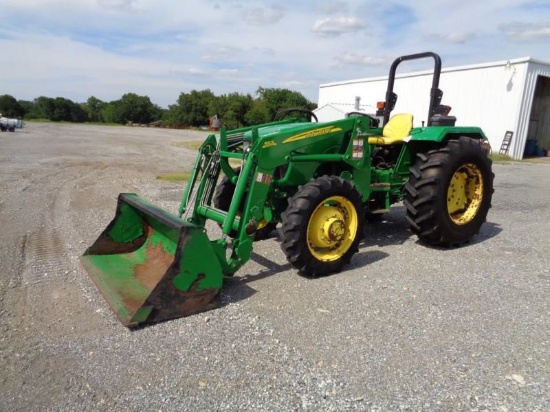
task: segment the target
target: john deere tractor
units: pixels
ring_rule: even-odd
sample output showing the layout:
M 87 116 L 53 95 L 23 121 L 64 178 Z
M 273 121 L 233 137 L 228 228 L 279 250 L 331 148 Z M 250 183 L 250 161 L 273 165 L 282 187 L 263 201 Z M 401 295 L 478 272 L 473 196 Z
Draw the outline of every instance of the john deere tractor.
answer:
M 486 137 L 480 127 L 455 127 L 456 118 L 448 116 L 448 106 L 441 105 L 442 93 L 438 86 L 442 62 L 437 54 L 429 52 L 399 57 L 391 66 L 385 103 L 380 107 L 381 126 L 376 117 L 354 112 L 342 120 L 320 123 L 312 111 L 296 108 L 286 109 L 271 123 L 232 130 L 222 129 L 219 134 L 208 136 L 200 149 L 176 216 L 131 193 L 119 194 L 116 216 L 82 258 L 83 264 L 123 324 L 130 327 L 189 315 L 218 307 L 224 278 L 234 275 L 250 258 L 255 240 L 263 239 L 278 226 L 282 250 L 294 268 L 306 276 L 322 276 L 341 271 L 357 251 L 366 219 L 387 212 L 391 205 L 403 201 L 411 230 L 427 245 L 459 245 L 470 240 L 483 224 L 491 204 L 493 181 Z M 398 98 L 393 89 L 397 66 L 404 61 L 430 57 L 435 61 L 427 125 L 414 128 L 412 114 L 390 115 Z M 210 220 L 218 224 L 222 234 L 213 240 L 207 235 L 206 223 Z

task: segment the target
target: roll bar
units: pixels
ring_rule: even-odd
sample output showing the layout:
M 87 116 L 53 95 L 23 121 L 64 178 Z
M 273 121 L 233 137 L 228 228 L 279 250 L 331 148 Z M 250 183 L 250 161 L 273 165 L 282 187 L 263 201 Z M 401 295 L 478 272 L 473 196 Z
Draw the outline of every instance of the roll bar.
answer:
M 435 108 L 440 104 L 443 94 L 443 92 L 438 88 L 441 70 L 441 59 L 438 54 L 431 52 L 425 52 L 398 57 L 391 65 L 389 74 L 387 91 L 386 92 L 386 99 L 383 111 L 383 122 L 384 126 L 388 122 L 391 112 L 394 108 L 397 100 L 397 95 L 393 91 L 397 67 L 401 62 L 411 60 L 421 59 L 430 57 L 434 59 L 434 70 L 431 90 L 430 91 L 430 101 L 428 117 L 428 126 L 431 126 L 431 119 L 434 114 Z

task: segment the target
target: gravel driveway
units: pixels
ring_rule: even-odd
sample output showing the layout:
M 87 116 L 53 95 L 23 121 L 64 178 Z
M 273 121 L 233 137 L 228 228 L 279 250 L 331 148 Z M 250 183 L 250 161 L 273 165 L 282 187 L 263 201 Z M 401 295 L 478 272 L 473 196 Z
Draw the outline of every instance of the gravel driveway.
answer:
M 469 245 L 456 249 L 426 248 L 408 230 L 403 206 L 395 206 L 383 221 L 366 227 L 361 249 L 345 272 L 318 280 L 300 277 L 286 261 L 275 238 L 256 243 L 252 260 L 225 287 L 221 309 L 132 331 L 119 324 L 77 260 L 114 216 L 118 192 L 134 192 L 174 213 L 178 208 L 182 185 L 156 181 L 158 175 L 190 168 L 195 152 L 173 143 L 205 138 L 204 132 L 122 127 L 29 123 L 25 129 L 0 134 L 0 222 L 2 229 L 0 257 L 0 410 L 7 411 L 263 411 L 345 411 L 550 411 L 550 164 L 511 163 L 494 165 L 496 189 L 488 221 Z

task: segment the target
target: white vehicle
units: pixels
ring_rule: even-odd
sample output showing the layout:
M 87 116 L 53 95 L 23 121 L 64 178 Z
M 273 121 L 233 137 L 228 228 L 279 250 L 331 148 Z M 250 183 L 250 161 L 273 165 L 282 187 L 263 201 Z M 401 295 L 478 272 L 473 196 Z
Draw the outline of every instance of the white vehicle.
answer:
M 17 128 L 21 128 L 23 127 L 23 123 L 21 119 L 16 119 L 3 117 L 1 113 L 0 114 L 0 131 L 4 132 L 7 131 L 14 132 L 16 127 Z

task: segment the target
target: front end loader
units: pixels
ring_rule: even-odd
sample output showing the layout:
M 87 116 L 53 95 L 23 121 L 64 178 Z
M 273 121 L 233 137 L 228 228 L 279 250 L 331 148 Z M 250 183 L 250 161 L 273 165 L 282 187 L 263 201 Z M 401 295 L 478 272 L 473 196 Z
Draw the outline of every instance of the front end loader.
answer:
M 194 314 L 217 306 L 224 276 L 231 276 L 249 260 L 255 239 L 263 237 L 286 217 L 284 249 L 289 259 L 297 268 L 310 275 L 322 275 L 339 271 L 357 250 L 364 214 L 362 208 L 369 195 L 369 147 L 363 145 L 363 134 L 370 126 L 370 118 L 352 117 L 329 123 L 309 122 L 314 113 L 303 109 L 293 109 L 299 116 L 263 125 L 228 131 L 222 129 L 219 136 L 210 135 L 200 148 L 177 215 L 164 211 L 134 194 L 124 193 L 119 196 L 116 216 L 82 258 L 84 266 L 123 324 L 129 327 Z M 308 213 L 313 214 L 321 231 L 304 250 L 307 227 L 299 222 Z M 218 239 L 208 239 L 205 227 L 207 220 L 217 221 L 222 233 Z M 242 166 L 237 168 L 232 165 L 236 160 Z M 316 201 L 306 207 L 309 198 Z M 361 186 L 353 186 L 352 181 L 358 182 Z
M 323 276 L 341 271 L 358 250 L 365 221 L 386 212 L 392 204 L 404 201 L 412 230 L 425 244 L 456 245 L 469 241 L 485 220 L 492 196 L 492 170 L 485 148 L 487 139 L 479 127 L 456 127 L 440 104 L 442 93 L 437 87 L 441 60 L 433 52 L 400 57 L 392 66 L 386 102 L 382 108 L 383 126 L 370 116 L 355 112 L 343 119 L 320 124 L 311 110 L 296 108 L 285 109 L 271 123 L 232 130 L 221 129 L 220 134 L 208 136 L 200 148 L 176 216 L 131 193 L 119 194 L 116 216 L 81 259 L 90 276 L 123 324 L 130 327 L 191 315 L 218 307 L 224 278 L 233 276 L 250 258 L 254 242 L 266 238 L 278 226 L 282 249 L 291 265 L 306 276 Z M 393 91 L 394 70 L 401 61 L 433 56 L 435 65 L 428 127 L 413 127 L 411 115 L 389 116 L 397 98 Z M 216 222 L 222 232 L 217 237 L 207 235 L 207 221 Z

